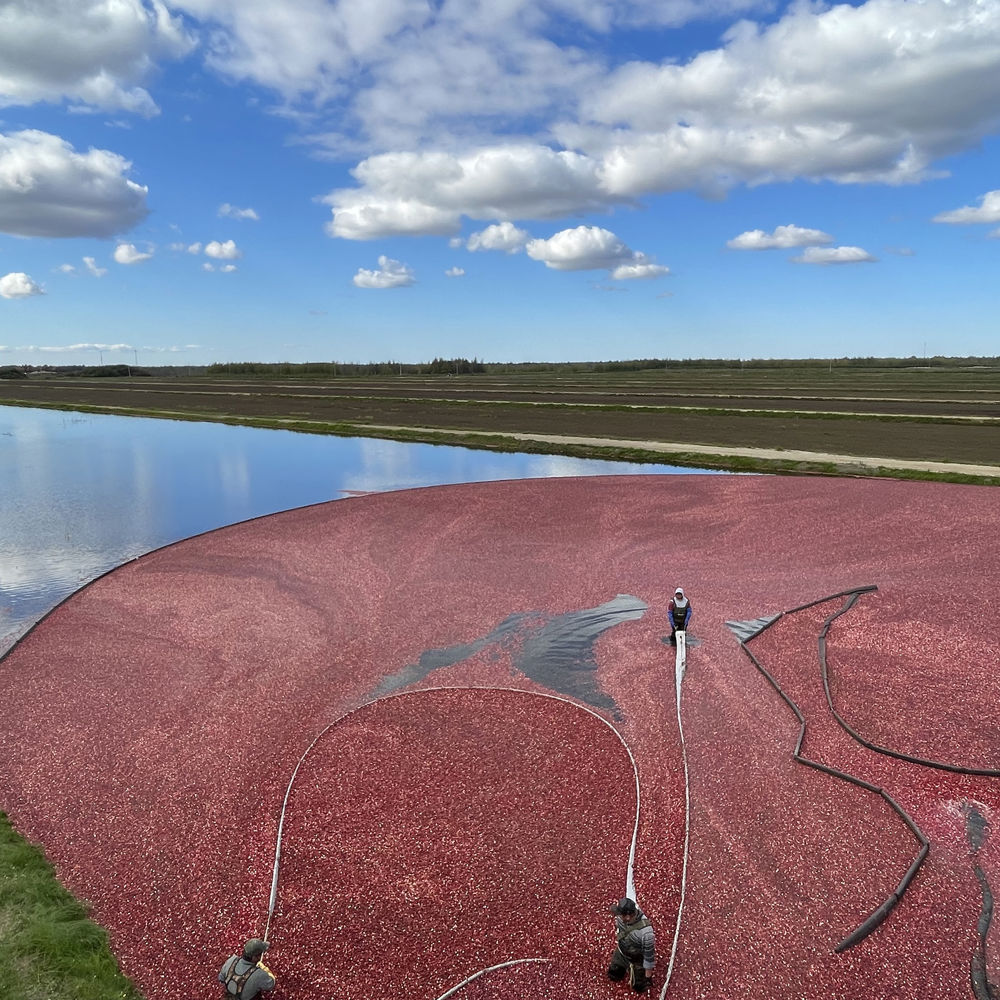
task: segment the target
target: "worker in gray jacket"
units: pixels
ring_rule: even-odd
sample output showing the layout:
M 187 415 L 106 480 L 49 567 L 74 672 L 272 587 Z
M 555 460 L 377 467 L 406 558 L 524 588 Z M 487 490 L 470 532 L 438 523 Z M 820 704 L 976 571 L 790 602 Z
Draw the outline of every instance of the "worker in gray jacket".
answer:
M 651 922 L 631 898 L 625 897 L 610 908 L 615 920 L 617 944 L 607 971 L 608 978 L 614 981 L 623 981 L 627 973 L 629 982 L 635 992 L 644 993 L 649 987 L 652 974 L 655 967 L 655 935 Z
M 269 947 L 269 943 L 259 938 L 252 938 L 245 943 L 242 955 L 232 955 L 223 965 L 218 976 L 219 981 L 224 985 L 227 995 L 239 998 L 239 1000 L 251 1000 L 260 993 L 274 989 L 276 980 L 272 972 L 262 963 L 262 956 Z

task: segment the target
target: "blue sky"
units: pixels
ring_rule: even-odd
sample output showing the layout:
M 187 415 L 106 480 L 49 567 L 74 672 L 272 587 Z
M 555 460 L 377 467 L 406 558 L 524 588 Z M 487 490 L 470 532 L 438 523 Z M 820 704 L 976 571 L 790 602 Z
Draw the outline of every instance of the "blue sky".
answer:
M 766 0 L 233 0 L 1 0 L 0 5 L 0 364 L 130 363 L 187 365 L 224 361 L 421 361 L 458 355 L 496 361 L 624 358 L 996 355 L 1000 244 L 1000 0 L 874 0 L 837 5 Z

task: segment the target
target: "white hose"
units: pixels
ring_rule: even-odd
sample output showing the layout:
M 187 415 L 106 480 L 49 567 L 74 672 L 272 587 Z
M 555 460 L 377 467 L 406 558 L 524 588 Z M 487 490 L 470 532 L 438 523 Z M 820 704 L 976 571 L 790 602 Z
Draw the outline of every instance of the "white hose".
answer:
M 689 851 L 690 821 L 690 789 L 687 756 L 683 729 L 681 707 L 682 683 L 686 665 L 686 632 L 678 629 L 675 664 L 676 712 L 682 752 L 685 788 L 685 831 L 680 898 L 669 962 L 663 985 L 660 992 L 660 1000 L 664 999 L 672 975 L 678 947 L 682 913 L 684 907 Z
M 519 964 L 530 963 L 545 963 L 553 961 L 547 958 L 525 958 L 512 960 L 494 965 L 479 971 L 468 977 L 441 995 L 437 1000 L 446 1000 L 470 983 L 487 973 L 496 970 Z
M 269 940 L 268 935 L 277 897 L 283 830 L 288 803 L 293 784 L 300 768 L 305 759 L 321 738 L 334 726 L 361 709 L 392 699 L 427 693 L 446 691 L 477 690 L 507 692 L 545 698 L 565 703 L 586 712 L 606 725 L 617 737 L 627 753 L 633 768 L 636 800 L 635 818 L 626 874 L 626 895 L 635 898 L 633 872 L 639 824 L 640 802 L 640 789 L 637 765 L 633 754 L 624 738 L 614 725 L 595 711 L 568 698 L 557 695 L 506 687 L 488 688 L 432 687 L 394 693 L 362 704 L 345 713 L 330 723 L 319 732 L 300 757 L 293 771 L 286 790 L 279 820 L 268 910 L 264 939 Z M 514 962 L 531 961 L 548 961 L 544 959 L 519 959 Z M 475 974 L 468 982 L 489 969 Z

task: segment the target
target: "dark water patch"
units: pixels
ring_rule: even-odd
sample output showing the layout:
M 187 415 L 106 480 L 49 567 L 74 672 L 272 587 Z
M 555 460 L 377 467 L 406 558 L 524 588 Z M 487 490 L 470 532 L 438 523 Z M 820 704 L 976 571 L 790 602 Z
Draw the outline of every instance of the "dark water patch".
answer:
M 988 821 L 972 802 L 964 801 L 963 806 L 963 814 L 966 820 L 966 830 L 972 852 L 977 852 L 984 844 L 990 833 L 990 826 Z
M 609 711 L 617 718 L 621 719 L 621 713 L 613 698 L 601 690 L 596 676 L 597 666 L 595 651 L 595 643 L 603 633 L 623 622 L 640 619 L 648 608 L 644 601 L 629 595 L 617 595 L 614 599 L 594 608 L 571 612 L 551 618 L 539 629 L 528 636 L 514 659 L 514 666 L 531 679 L 554 691 L 579 700 L 593 707 Z
M 379 697 L 424 680 L 432 671 L 457 664 L 496 644 L 511 651 L 514 668 L 549 690 L 578 700 L 592 707 L 608 711 L 617 719 L 621 718 L 620 710 L 612 697 L 602 690 L 596 676 L 597 667 L 595 644 L 603 633 L 623 622 L 640 619 L 648 608 L 644 601 L 629 595 L 619 595 L 596 607 L 553 616 L 538 612 L 524 612 L 510 615 L 483 637 L 468 642 L 423 652 L 416 662 L 383 679 L 371 693 L 371 697 Z
M 976 864 L 974 872 L 980 887 L 982 898 L 981 912 L 977 924 L 977 943 L 970 961 L 970 983 L 976 1000 L 1000 1000 L 1000 988 L 989 979 L 986 952 L 986 942 L 993 915 L 994 899 L 988 880 L 980 867 Z
M 416 663 L 410 664 L 398 672 L 384 678 L 371 692 L 371 697 L 380 697 L 421 681 L 435 670 L 454 665 L 470 658 L 489 646 L 496 644 L 506 647 L 526 628 L 530 627 L 531 623 L 544 621 L 544 617 L 532 612 L 511 614 L 485 636 L 469 642 L 423 652 Z
M 779 618 L 781 615 L 772 615 L 744 621 L 725 621 L 726 625 L 736 636 L 739 641 L 747 642 L 761 632 Z
M 994 909 L 994 898 L 989 881 L 981 866 L 977 862 L 973 870 L 981 891 L 982 903 L 976 929 L 977 943 L 970 960 L 970 982 L 975 1000 L 1000 1000 L 1000 987 L 989 979 L 986 946 Z M 970 801 L 963 801 L 962 809 L 966 822 L 966 831 L 974 859 L 990 835 L 990 826 L 984 815 Z

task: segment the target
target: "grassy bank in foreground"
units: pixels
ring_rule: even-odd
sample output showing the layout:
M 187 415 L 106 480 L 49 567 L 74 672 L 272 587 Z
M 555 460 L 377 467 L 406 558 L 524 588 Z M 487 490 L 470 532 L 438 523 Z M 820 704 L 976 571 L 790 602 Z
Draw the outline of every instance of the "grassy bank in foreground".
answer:
M 25 842 L 12 828 L 5 814 L 0 813 L 0 991 L 5 1000 L 142 1000 L 138 991 L 122 974 L 108 947 L 107 933 L 89 919 L 83 905 L 72 897 L 56 880 L 52 867 L 39 849 Z

